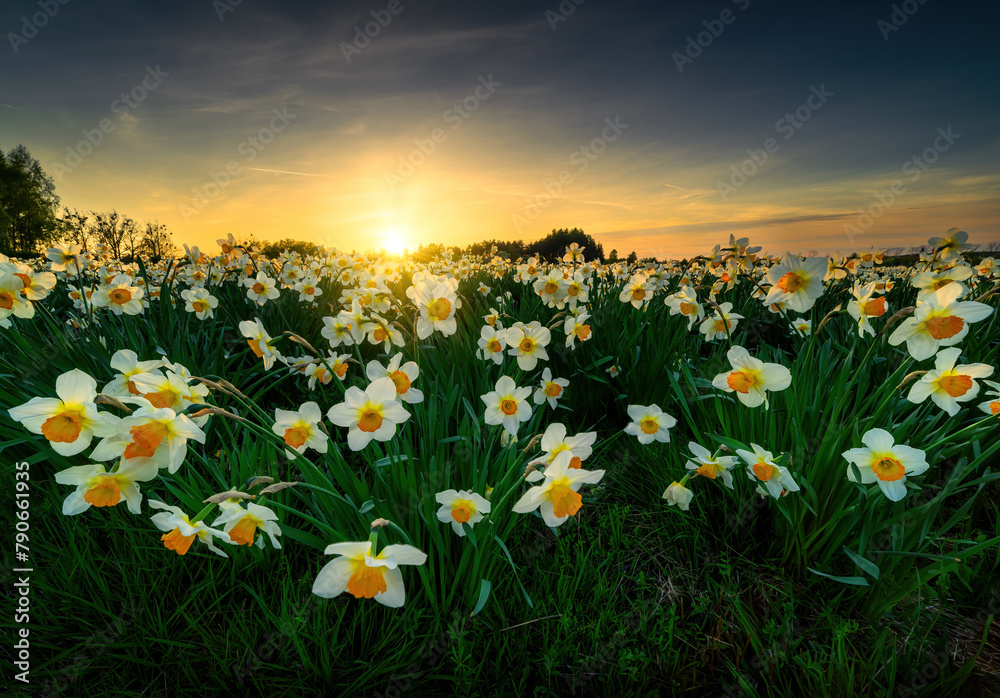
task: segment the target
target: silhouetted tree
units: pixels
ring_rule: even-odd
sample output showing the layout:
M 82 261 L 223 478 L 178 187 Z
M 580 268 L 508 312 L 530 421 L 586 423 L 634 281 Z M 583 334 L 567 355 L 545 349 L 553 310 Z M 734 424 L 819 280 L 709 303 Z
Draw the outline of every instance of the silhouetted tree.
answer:
M 65 207 L 59 220 L 61 237 L 68 243 L 80 245 L 86 252 L 93 251 L 94 241 L 89 225 L 90 217 L 87 213 L 82 213 L 75 209 L 71 211 Z
M 146 221 L 144 231 L 143 229 L 140 251 L 155 261 L 163 258 L 175 256 L 176 248 L 172 240 L 172 236 L 167 229 L 165 225 L 158 222 L 150 222 Z
M 475 255 L 484 255 L 489 256 L 493 246 L 497 246 L 498 254 L 505 255 L 511 259 L 516 259 L 525 255 L 526 246 L 524 242 L 520 240 L 487 240 L 480 242 L 474 243 L 466 247 L 466 252 Z
M 89 227 L 90 234 L 95 243 L 103 245 L 114 258 L 134 257 L 139 250 L 142 238 L 142 232 L 138 223 L 129 217 L 114 210 L 107 212 L 92 212 L 93 220 Z
M 57 216 L 59 198 L 55 193 L 54 180 L 46 173 L 23 145 L 19 145 L 5 154 L 0 150 L 0 253 L 22 256 L 34 256 L 46 245 L 56 240 L 60 231 Z
M 442 254 L 446 252 L 447 248 L 443 245 L 433 243 L 426 246 L 420 244 L 416 251 L 412 253 L 412 258 L 419 263 L 426 263 L 438 257 Z
M 605 258 L 603 248 L 592 236 L 585 234 L 583 230 L 578 228 L 568 229 L 555 229 L 546 237 L 527 245 L 525 254 L 537 256 L 548 261 L 558 261 L 565 253 L 566 248 L 575 242 L 580 246 L 585 248 L 584 255 L 586 260 L 598 259 L 603 262 Z
M 292 251 L 304 256 L 313 255 L 318 252 L 319 246 L 311 242 L 287 238 L 274 242 L 265 242 L 261 248 L 261 253 L 270 258 L 276 258 L 284 251 Z

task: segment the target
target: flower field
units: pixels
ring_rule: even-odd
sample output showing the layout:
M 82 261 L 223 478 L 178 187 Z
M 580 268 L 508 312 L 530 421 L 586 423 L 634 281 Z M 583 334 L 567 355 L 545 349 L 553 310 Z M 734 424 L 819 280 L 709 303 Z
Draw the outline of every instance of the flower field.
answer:
M 427 260 L 329 250 L 308 259 L 289 252 L 271 260 L 230 238 L 179 259 L 123 261 L 61 245 L 36 260 L 0 260 L 0 438 L 5 472 L 30 471 L 30 556 L 35 575 L 32 600 L 33 676 L 50 695 L 446 695 L 590 695 L 686 692 L 695 695 L 993 695 L 1000 649 L 993 616 L 1000 607 L 1000 373 L 1000 264 L 973 257 L 966 233 L 953 229 L 931 240 L 918 261 L 900 267 L 872 249 L 841 258 L 762 255 L 747 239 L 733 239 L 690 261 L 602 264 L 574 245 L 558 261 L 455 254 Z

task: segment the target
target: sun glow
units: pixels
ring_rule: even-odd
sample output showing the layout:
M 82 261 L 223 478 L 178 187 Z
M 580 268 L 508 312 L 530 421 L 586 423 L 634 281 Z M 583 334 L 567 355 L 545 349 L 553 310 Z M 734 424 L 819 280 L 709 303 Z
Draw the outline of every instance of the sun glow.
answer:
M 383 238 L 382 247 L 391 254 L 401 255 L 407 250 L 407 244 L 404 237 L 394 230 L 393 232 L 389 233 Z

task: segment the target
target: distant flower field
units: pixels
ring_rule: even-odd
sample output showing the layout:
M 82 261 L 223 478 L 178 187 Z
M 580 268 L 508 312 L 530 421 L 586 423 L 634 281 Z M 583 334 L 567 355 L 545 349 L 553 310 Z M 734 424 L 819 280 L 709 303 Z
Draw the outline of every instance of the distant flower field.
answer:
M 520 580 L 524 563 L 508 546 L 516 529 L 583 525 L 581 513 L 615 488 L 626 445 L 647 451 L 658 464 L 641 475 L 658 497 L 655 516 L 684 518 L 705 502 L 726 501 L 733 511 L 771 510 L 768 548 L 789 578 L 847 592 L 842 603 L 875 617 L 999 543 L 1000 537 L 969 539 L 957 534 L 979 491 L 1000 476 L 1000 383 L 993 380 L 1000 350 L 1000 268 L 990 259 L 967 263 L 968 237 L 956 229 L 930 241 L 931 250 L 912 266 L 887 266 L 876 249 L 838 258 L 766 257 L 742 238 L 683 262 L 601 263 L 574 245 L 557 262 L 454 254 L 429 261 L 328 250 L 310 258 L 287 253 L 271 260 L 226 238 L 214 252 L 190 249 L 182 259 L 127 262 L 61 245 L 35 261 L 0 260 L 0 363 L 14 391 L 0 429 L 4 441 L 62 466 L 49 473 L 64 490 L 62 513 L 83 530 L 108 507 L 127 508 L 165 556 L 181 555 L 192 568 L 230 564 L 220 558 L 248 555 L 247 546 L 308 549 L 313 559 L 312 592 L 328 603 L 460 609 L 478 615 L 497 593 L 534 601 Z M 597 548 L 581 564 L 601 564 Z

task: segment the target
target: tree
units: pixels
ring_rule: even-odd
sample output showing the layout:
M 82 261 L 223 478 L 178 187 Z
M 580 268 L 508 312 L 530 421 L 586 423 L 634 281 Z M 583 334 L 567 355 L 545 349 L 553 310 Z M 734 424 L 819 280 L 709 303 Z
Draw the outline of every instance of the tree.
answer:
M 584 248 L 584 257 L 588 260 L 597 259 L 603 262 L 605 258 L 602 245 L 595 240 L 592 236 L 585 234 L 583 230 L 578 228 L 568 229 L 554 229 L 548 236 L 528 245 L 524 254 L 535 255 L 549 261 L 555 261 L 561 259 L 566 249 L 574 242 Z
M 60 199 L 55 193 L 55 183 L 23 145 L 19 145 L 5 154 L 0 149 L 0 253 L 22 256 L 33 256 L 39 253 L 43 247 L 57 239 L 60 229 L 56 216 Z
M 420 263 L 427 263 L 441 255 L 446 253 L 446 249 L 444 245 L 432 243 L 426 246 L 420 244 L 416 251 L 412 253 L 413 260 Z
M 172 240 L 172 236 L 167 229 L 165 225 L 158 222 L 151 222 L 147 221 L 142 234 L 141 251 L 150 258 L 155 261 L 168 257 L 173 257 L 177 249 Z
M 95 246 L 89 224 L 90 216 L 75 209 L 71 211 L 64 207 L 62 216 L 59 220 L 61 237 L 69 243 L 80 245 L 87 253 Z
M 89 229 L 91 235 L 96 243 L 104 246 L 115 259 L 121 259 L 127 256 L 134 258 L 140 247 L 142 239 L 142 232 L 138 223 L 129 217 L 114 210 L 104 213 L 93 212 L 94 219 Z
M 618 254 L 617 249 L 612 249 L 608 256 L 607 260 L 610 264 L 618 261 Z
M 526 244 L 520 240 L 497 240 L 493 239 L 471 244 L 466 249 L 467 253 L 480 256 L 491 256 L 491 250 L 495 245 L 497 248 L 497 253 L 502 256 L 506 255 L 508 259 L 515 259 L 525 256 Z
M 262 243 L 261 252 L 268 258 L 277 258 L 282 252 L 287 251 L 295 252 L 302 256 L 308 256 L 317 254 L 319 250 L 319 246 L 311 242 L 286 238 L 273 243 L 269 242 Z
M 626 262 L 630 265 L 636 263 L 638 259 L 636 251 L 631 251 L 627 257 Z

